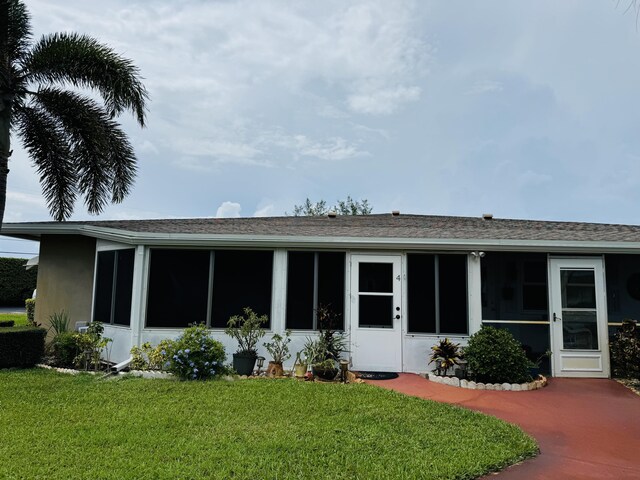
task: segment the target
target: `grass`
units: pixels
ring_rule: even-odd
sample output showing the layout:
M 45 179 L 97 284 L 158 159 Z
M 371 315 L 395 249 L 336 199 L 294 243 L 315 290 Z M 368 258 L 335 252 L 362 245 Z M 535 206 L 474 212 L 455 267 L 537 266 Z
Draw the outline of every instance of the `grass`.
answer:
M 27 318 L 26 314 L 0 313 L 0 321 L 5 321 L 12 320 L 14 321 L 16 326 L 23 326 L 27 325 Z
M 221 478 L 246 479 L 470 479 L 536 454 L 537 444 L 518 428 L 497 419 L 463 409 L 406 396 L 367 385 L 318 384 L 284 380 L 186 382 L 125 378 L 102 380 L 89 375 L 71 376 L 38 369 L 30 370 L 0 370 L 0 444 L 2 448 L 0 478 L 67 479 L 86 478 L 115 479 Z

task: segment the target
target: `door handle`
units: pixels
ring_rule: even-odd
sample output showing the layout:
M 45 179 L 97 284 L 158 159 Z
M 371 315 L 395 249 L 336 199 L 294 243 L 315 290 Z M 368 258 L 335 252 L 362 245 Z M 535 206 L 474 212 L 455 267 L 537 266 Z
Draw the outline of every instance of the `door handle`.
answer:
M 400 319 L 401 318 L 399 314 L 394 317 L 396 319 Z
M 562 321 L 562 319 L 556 315 L 555 311 L 553 314 L 553 320 L 554 322 L 559 320 Z

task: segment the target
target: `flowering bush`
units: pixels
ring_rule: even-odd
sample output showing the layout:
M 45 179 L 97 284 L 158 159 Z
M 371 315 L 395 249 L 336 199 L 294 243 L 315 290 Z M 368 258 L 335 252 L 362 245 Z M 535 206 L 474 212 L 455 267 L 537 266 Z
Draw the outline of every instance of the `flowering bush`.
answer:
M 163 368 L 184 380 L 206 380 L 228 372 L 224 364 L 226 356 L 223 345 L 209 336 L 209 332 L 204 324 L 196 324 L 184 330 L 183 334 L 173 343 L 168 359 Z

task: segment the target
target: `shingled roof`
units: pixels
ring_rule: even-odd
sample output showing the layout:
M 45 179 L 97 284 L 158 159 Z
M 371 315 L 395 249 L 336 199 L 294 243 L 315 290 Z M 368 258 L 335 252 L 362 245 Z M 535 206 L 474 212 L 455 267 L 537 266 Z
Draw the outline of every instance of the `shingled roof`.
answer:
M 140 220 L 118 220 L 71 222 L 60 224 L 55 222 L 21 223 L 5 224 L 2 229 L 8 234 L 20 233 L 22 226 L 28 226 L 32 233 L 41 225 L 44 232 L 50 225 L 64 225 L 66 229 L 93 227 L 112 229 L 124 232 L 161 235 L 184 234 L 270 236 L 353 238 L 403 239 L 518 240 L 609 242 L 640 242 L 640 226 L 573 222 L 540 221 L 471 217 L 375 214 L 363 216 L 311 217 L 218 218 Z

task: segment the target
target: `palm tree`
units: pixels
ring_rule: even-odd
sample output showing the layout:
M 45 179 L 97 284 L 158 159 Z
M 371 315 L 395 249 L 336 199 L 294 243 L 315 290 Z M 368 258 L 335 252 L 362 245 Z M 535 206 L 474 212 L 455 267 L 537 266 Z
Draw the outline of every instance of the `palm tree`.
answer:
M 19 136 L 37 171 L 49 211 L 55 220 L 63 221 L 71 215 L 77 198 L 82 195 L 89 213 L 98 214 L 109 202 L 120 203 L 130 191 L 136 174 L 136 158 L 129 140 L 114 118 L 125 111 L 131 111 L 140 125 L 144 128 L 147 93 L 137 69 L 130 60 L 120 56 L 91 37 L 74 33 L 58 33 L 44 36 L 33 44 L 29 14 L 21 0 L 0 0 L 0 226 L 4 217 L 11 134 Z M 90 93 L 97 93 L 103 102 L 92 99 Z

